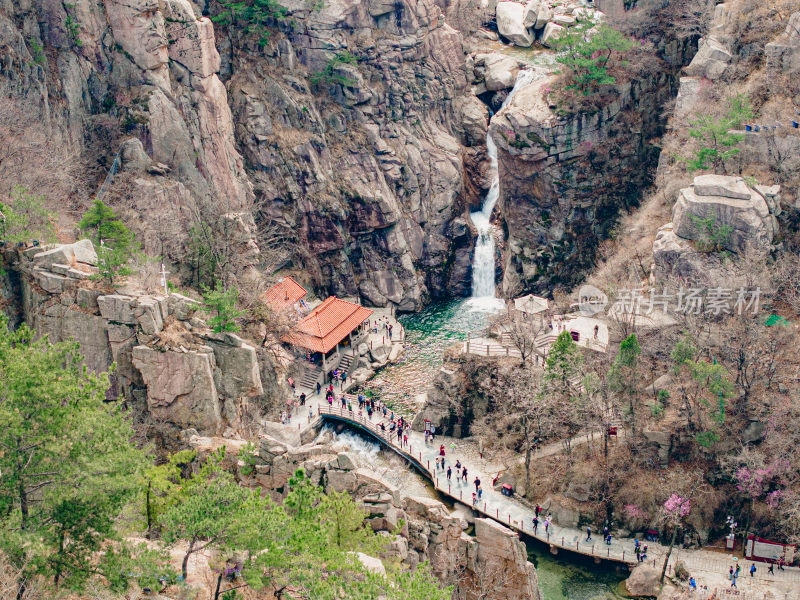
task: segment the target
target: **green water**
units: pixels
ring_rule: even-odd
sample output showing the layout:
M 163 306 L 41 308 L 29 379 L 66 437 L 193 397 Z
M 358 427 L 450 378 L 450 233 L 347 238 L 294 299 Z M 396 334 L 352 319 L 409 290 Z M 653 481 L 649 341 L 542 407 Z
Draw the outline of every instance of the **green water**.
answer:
M 612 567 L 604 564 L 596 565 L 591 561 L 572 555 L 567 559 L 551 555 L 543 545 L 528 541 L 528 560 L 536 566 L 542 600 L 621 600 L 626 597 L 619 593 L 619 586 L 626 576 L 618 572 Z
M 415 410 L 414 398 L 427 389 L 443 361 L 444 352 L 451 346 L 458 344 L 467 338 L 468 333 L 474 334 L 487 326 L 489 313 L 474 301 L 465 299 L 431 305 L 422 312 L 400 316 L 399 320 L 405 329 L 404 352 L 401 360 L 384 368 L 367 386 L 379 394 L 382 400 L 396 412 L 407 414 Z

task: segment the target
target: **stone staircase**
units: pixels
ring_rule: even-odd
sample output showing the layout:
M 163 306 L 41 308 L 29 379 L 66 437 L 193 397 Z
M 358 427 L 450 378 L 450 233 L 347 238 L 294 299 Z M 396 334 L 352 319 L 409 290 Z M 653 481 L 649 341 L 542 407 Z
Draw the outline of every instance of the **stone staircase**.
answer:
M 348 353 L 343 355 L 341 359 L 337 368 L 340 372 L 345 371 L 349 375 L 351 371 L 351 366 L 353 363 L 354 358 L 352 353 Z
M 310 390 L 315 390 L 317 381 L 319 381 L 322 375 L 322 369 L 319 365 L 312 368 L 306 368 L 300 381 L 300 387 Z

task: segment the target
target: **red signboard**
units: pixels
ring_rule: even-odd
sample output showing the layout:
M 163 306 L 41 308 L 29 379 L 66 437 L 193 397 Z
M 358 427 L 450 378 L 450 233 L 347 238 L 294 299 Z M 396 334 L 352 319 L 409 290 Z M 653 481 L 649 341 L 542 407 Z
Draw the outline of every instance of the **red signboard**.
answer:
M 617 426 L 609 426 L 608 429 L 608 435 L 611 436 L 616 436 L 618 435 L 617 430 L 618 429 Z
M 783 557 L 785 564 L 789 565 L 794 562 L 796 553 L 796 546 L 772 541 L 757 537 L 753 535 L 748 535 L 745 551 L 745 556 L 751 560 L 765 562 L 777 562 Z

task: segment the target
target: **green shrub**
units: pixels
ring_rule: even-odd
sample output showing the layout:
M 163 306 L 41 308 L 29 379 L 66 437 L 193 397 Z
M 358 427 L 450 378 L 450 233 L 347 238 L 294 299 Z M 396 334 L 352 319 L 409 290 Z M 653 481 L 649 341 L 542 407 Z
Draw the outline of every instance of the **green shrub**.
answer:
M 598 92 L 601 86 L 612 85 L 617 81 L 609 72 L 610 64 L 615 53 L 624 53 L 632 48 L 633 42 L 617 30 L 605 24 L 596 25 L 593 21 L 588 21 L 567 29 L 550 43 L 557 53 L 556 61 L 563 66 L 568 80 L 565 88 L 575 90 L 585 96 Z
M 263 48 L 268 42 L 270 34 L 269 28 L 275 26 L 280 22 L 285 21 L 288 14 L 288 10 L 275 0 L 219 0 L 219 4 L 223 10 L 217 14 L 212 16 L 212 21 L 223 26 L 228 25 L 238 26 L 242 33 L 246 35 L 253 35 L 257 37 L 259 47 Z
M 744 139 L 744 135 L 730 130 L 739 129 L 744 122 L 753 118 L 753 111 L 747 96 L 740 94 L 728 100 L 725 112 L 720 116 L 698 114 L 696 119 L 690 123 L 689 136 L 698 141 L 700 146 L 691 156 L 679 158 L 685 163 L 687 169 L 690 173 L 699 170 L 710 170 L 714 173 L 725 173 L 725 161 L 739 153 L 738 144 Z
M 321 85 L 338 84 L 347 87 L 351 87 L 355 85 L 354 81 L 338 73 L 337 70 L 340 65 L 347 64 L 357 64 L 357 59 L 348 51 L 344 51 L 337 54 L 329 60 L 325 68 L 321 71 L 312 75 L 309 79 L 313 85 Z

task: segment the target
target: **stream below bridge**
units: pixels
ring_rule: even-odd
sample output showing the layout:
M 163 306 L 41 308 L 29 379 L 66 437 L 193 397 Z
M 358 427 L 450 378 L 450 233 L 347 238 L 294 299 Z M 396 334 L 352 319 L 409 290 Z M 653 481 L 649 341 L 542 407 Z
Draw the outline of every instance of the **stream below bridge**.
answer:
M 542 600 L 620 600 L 626 597 L 618 590 L 625 576 L 610 565 L 595 565 L 591 559 L 567 553 L 557 556 L 551 555 L 544 544 L 525 538 L 529 560 L 536 566 Z M 344 428 L 334 439 L 331 446 L 340 451 L 349 451 L 355 454 L 391 484 L 405 491 L 408 495 L 429 497 L 443 502 L 453 509 L 453 501 L 438 494 L 428 480 L 415 471 L 393 452 L 384 448 L 372 439 L 349 428 Z M 322 433 L 333 432 L 333 427 L 326 426 Z

